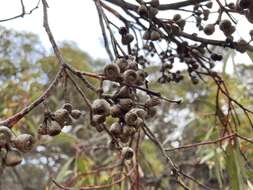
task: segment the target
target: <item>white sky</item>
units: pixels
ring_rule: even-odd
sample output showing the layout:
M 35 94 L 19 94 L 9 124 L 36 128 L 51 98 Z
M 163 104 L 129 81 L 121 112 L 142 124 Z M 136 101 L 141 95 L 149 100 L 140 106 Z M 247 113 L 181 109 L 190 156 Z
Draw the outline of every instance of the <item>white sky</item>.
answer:
M 64 40 L 76 42 L 79 47 L 90 54 L 92 56 L 98 58 L 108 58 L 108 57 L 103 47 L 100 28 L 98 23 L 98 19 L 96 9 L 92 0 L 48 0 L 49 7 L 49 23 L 54 36 L 57 41 L 64 41 Z M 31 15 L 27 15 L 23 18 L 21 18 L 1 23 L 0 24 L 9 28 L 12 28 L 16 30 L 20 30 L 31 31 L 39 36 L 43 44 L 47 49 L 51 47 L 43 27 L 42 5 L 40 8 L 34 11 Z M 1 4 L 0 11 L 0 19 L 2 19 L 14 16 L 21 12 L 20 0 L 7 0 Z M 24 0 L 26 6 L 27 12 L 37 4 L 37 0 Z
M 89 53 L 92 57 L 99 58 L 108 58 L 105 50 L 103 46 L 103 42 L 96 9 L 93 0 L 48 0 L 49 6 L 49 23 L 55 38 L 58 41 L 74 41 L 83 50 Z M 49 42 L 43 27 L 42 4 L 40 8 L 36 10 L 30 15 L 26 15 L 25 17 L 5 22 L 0 23 L 1 25 L 18 30 L 23 30 L 32 32 L 38 35 L 46 48 L 52 48 Z M 1 4 L 0 11 L 0 19 L 2 19 L 14 16 L 21 12 L 20 0 L 7 0 Z M 242 36 L 248 38 L 249 36 L 247 32 L 253 25 L 243 21 L 239 16 L 239 21 L 237 27 L 241 30 L 237 33 L 237 37 Z M 24 0 L 27 12 L 36 5 L 38 0 Z M 238 62 L 249 62 L 247 56 L 241 54 L 237 56 Z M 220 38 L 219 32 L 215 37 Z M 162 0 L 162 3 L 169 1 L 167 0 Z M 169 15 L 169 18 L 173 16 Z

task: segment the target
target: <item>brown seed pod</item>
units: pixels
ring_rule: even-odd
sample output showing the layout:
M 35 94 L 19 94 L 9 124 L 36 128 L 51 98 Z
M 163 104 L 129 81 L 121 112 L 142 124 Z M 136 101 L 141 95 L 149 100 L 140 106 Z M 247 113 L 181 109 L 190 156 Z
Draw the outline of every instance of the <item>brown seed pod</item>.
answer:
M 106 79 L 113 81 L 118 81 L 120 74 L 120 69 L 118 65 L 116 64 L 109 64 L 105 65 L 103 72 L 105 77 L 106 77 Z
M 139 116 L 135 123 L 135 128 L 140 128 L 144 126 L 144 123 L 143 118 L 142 120 Z
M 181 29 L 182 31 L 184 29 L 186 22 L 184 19 L 178 19 L 180 20 L 176 21 L 176 23 Z
M 76 109 L 75 109 L 71 111 L 71 116 L 75 119 L 79 119 L 82 114 L 82 112 L 80 110 Z
M 125 71 L 127 69 L 128 65 L 128 61 L 127 60 L 123 58 L 120 58 L 115 61 L 116 66 L 117 64 L 119 68 L 121 73 Z
M 52 123 L 49 127 L 48 125 L 47 134 L 51 136 L 55 136 L 61 133 L 61 129 L 62 130 L 60 125 L 56 123 Z
M 180 14 L 175 14 L 173 17 L 173 21 L 175 21 L 175 22 L 182 18 Z
M 94 114 L 96 115 L 93 115 L 91 124 L 94 126 L 96 126 L 105 122 L 106 121 L 106 117 L 104 115 L 100 115 Z
M 219 25 L 220 30 L 223 31 L 224 34 L 229 34 L 231 29 L 232 25 L 230 21 L 231 20 L 225 19 L 223 21 L 222 19 Z
M 238 0 L 238 6 L 242 9 L 248 9 L 252 4 L 252 0 Z
M 130 30 L 126 27 L 120 27 L 119 30 L 119 34 L 124 35 L 128 33 L 129 31 Z
M 59 124 L 62 128 L 66 123 L 66 121 L 70 122 L 68 121 L 71 120 L 70 115 L 69 117 L 69 112 L 65 109 L 61 108 L 57 110 L 52 114 L 52 119 L 59 123 Z
M 134 154 L 134 150 L 130 147 L 123 147 L 121 151 L 122 157 L 127 160 L 129 160 L 133 158 Z
M 128 66 L 127 69 L 130 70 L 128 69 L 132 70 L 136 70 L 134 71 L 138 70 L 138 65 L 134 60 L 130 60 L 129 58 L 128 62 Z
M 235 44 L 235 49 L 241 53 L 245 53 L 247 50 L 249 46 L 249 45 L 245 40 L 241 39 Z
M 211 2 L 206 3 L 206 7 L 210 9 L 212 8 L 213 4 L 213 2 L 209 1 Z
M 149 7 L 149 9 L 148 14 L 149 18 L 154 18 L 158 13 L 158 9 L 153 7 Z
M 113 117 L 120 117 L 121 113 L 121 110 L 119 105 L 114 105 L 110 107 L 110 115 Z
M 143 39 L 146 40 L 150 40 L 151 36 L 151 34 L 150 30 L 146 30 L 143 35 Z
M 119 100 L 119 103 L 120 109 L 126 112 L 130 110 L 134 105 L 134 103 L 132 99 L 128 98 L 123 98 Z
M 22 134 L 20 135 L 19 135 L 13 139 L 13 142 L 16 148 L 23 152 L 27 152 L 31 150 L 32 150 L 34 143 L 34 139 L 32 135 L 28 134 Z
M 212 35 L 213 34 L 215 30 L 215 26 L 213 24 L 209 24 L 205 26 L 204 29 L 204 33 L 207 35 Z
M 157 31 L 153 30 L 150 35 L 150 40 L 155 41 L 160 39 L 161 37 L 160 33 Z
M 110 127 L 110 132 L 116 137 L 120 136 L 120 135 L 122 132 L 122 128 L 118 122 L 114 122 Z
M 208 20 L 210 14 L 210 10 L 206 9 L 204 9 L 203 12 L 203 16 L 204 16 L 203 20 L 206 21 Z
M 43 135 L 47 135 L 48 133 L 48 127 L 42 124 L 40 124 L 38 130 L 38 134 Z
M 132 70 L 133 69 L 130 69 L 126 70 L 123 74 L 123 78 L 125 83 L 131 85 L 135 84 L 137 80 L 137 76 L 136 71 Z
M 21 163 L 23 158 L 22 157 L 21 153 L 17 150 L 15 149 L 12 149 L 8 150 L 4 158 L 3 157 L 3 162 L 5 166 L 8 166 L 13 167 Z
M 181 31 L 181 28 L 175 23 L 174 22 L 171 26 L 172 32 L 174 35 L 179 35 Z
M 148 11 L 147 7 L 143 4 L 138 7 L 138 12 L 140 16 L 147 16 L 148 15 Z
M 134 127 L 130 126 L 124 126 L 123 129 L 123 135 L 125 135 L 131 137 L 136 133 L 136 129 Z
M 136 85 L 143 85 L 145 81 L 147 74 L 144 70 L 140 70 L 136 71 L 137 76 Z
M 130 139 L 130 136 L 129 135 L 121 134 L 120 139 L 121 142 L 124 143 L 128 143 Z
M 9 143 L 13 138 L 14 137 L 12 132 L 8 127 L 4 126 L 0 126 L 0 148 L 3 147 Z
M 122 36 L 121 41 L 123 45 L 128 45 L 134 40 L 134 36 L 133 35 L 128 33 L 128 34 Z
M 250 23 L 253 23 L 253 10 L 249 9 L 248 11 L 247 9 L 246 16 L 246 17 Z M 253 7 L 253 6 L 252 5 L 252 7 Z
M 125 121 L 127 125 L 134 126 L 138 118 L 138 115 L 134 112 L 131 110 L 125 114 Z
M 143 109 L 139 108 L 135 108 L 131 109 L 131 112 L 135 113 L 136 115 L 137 113 L 137 116 L 144 120 L 147 116 L 147 112 Z
M 110 104 L 104 99 L 97 99 L 93 102 L 92 107 L 93 113 L 95 114 L 107 116 L 110 114 Z
M 161 104 L 161 102 L 160 98 L 156 97 L 153 97 L 151 98 L 147 101 L 145 102 L 145 106 L 148 108 L 157 106 Z
M 65 109 L 66 109 L 70 114 L 73 108 L 72 104 L 68 103 L 64 103 L 66 104 L 63 104 L 62 108 Z
M 160 4 L 159 0 L 151 0 L 150 5 L 155 8 L 158 8 Z

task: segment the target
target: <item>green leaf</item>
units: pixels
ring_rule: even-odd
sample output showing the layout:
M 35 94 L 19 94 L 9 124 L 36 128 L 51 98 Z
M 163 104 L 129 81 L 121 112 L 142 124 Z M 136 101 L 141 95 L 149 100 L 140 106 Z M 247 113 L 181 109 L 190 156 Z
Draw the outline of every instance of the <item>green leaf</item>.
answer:
M 74 160 L 73 156 L 72 158 L 71 158 L 63 165 L 58 173 L 57 178 L 56 176 L 56 181 L 58 182 L 63 181 L 64 178 L 71 173 L 73 172 L 70 170 L 69 169 L 70 166 Z
M 229 144 L 226 150 L 226 167 L 229 175 L 230 181 L 231 187 L 232 185 L 232 190 L 245 190 L 243 180 L 243 167 L 242 169 L 241 164 L 240 153 L 237 144 L 233 145 L 231 144 Z
M 53 145 L 69 144 L 74 144 L 78 142 L 78 139 L 74 136 L 68 133 L 61 132 L 61 133 L 48 142 L 48 144 Z

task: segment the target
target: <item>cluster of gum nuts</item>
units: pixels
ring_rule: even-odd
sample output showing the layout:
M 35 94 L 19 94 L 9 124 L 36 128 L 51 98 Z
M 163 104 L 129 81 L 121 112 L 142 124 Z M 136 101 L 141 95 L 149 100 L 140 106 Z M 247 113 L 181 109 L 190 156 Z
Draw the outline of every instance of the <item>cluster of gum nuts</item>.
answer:
M 150 96 L 145 102 L 140 102 L 140 98 L 136 90 L 136 87 L 139 87 L 145 84 L 147 73 L 143 70 L 138 68 L 138 65 L 132 56 L 127 58 L 118 58 L 115 62 L 111 64 L 107 64 L 104 68 L 103 73 L 105 79 L 119 84 L 116 89 L 109 98 L 103 98 L 103 94 L 100 99 L 95 99 L 92 104 L 92 116 L 91 125 L 96 128 L 100 132 L 106 130 L 111 135 L 110 148 L 114 150 L 120 150 L 123 158 L 126 159 L 130 159 L 133 157 L 134 153 L 133 149 L 128 146 L 129 140 L 134 138 L 134 136 L 139 129 L 144 126 L 144 121 L 150 117 L 154 116 L 155 111 L 155 107 L 161 103 L 159 98 Z M 110 127 L 106 125 L 106 117 L 112 117 L 114 121 L 110 126 Z
M 40 135 L 44 135 L 55 136 L 61 133 L 61 132 L 65 125 L 66 126 L 72 125 L 73 121 L 79 119 L 82 114 L 82 112 L 81 111 L 77 109 L 73 109 L 73 108 L 72 104 L 68 103 L 66 103 L 62 106 L 63 107 L 58 109 L 54 112 L 46 112 L 45 111 L 43 124 L 41 124 L 38 130 L 38 132 Z
M 34 142 L 34 139 L 32 135 L 28 134 L 21 134 L 17 136 L 11 131 L 11 129 L 5 126 L 0 126 L 0 157 L 3 166 L 15 166 L 21 163 L 23 159 L 22 153 L 28 152 L 28 151 L 32 150 Z

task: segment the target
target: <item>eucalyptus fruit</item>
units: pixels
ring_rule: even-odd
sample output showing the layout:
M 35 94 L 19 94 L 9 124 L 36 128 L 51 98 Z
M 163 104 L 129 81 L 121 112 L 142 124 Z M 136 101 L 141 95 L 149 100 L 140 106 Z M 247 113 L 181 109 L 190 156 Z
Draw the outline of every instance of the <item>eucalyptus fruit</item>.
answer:
M 7 150 L 5 157 L 3 158 L 3 162 L 5 166 L 8 166 L 13 167 L 20 164 L 22 162 L 23 158 L 21 154 L 18 150 L 14 149 L 9 149 L 11 150 Z
M 10 143 L 12 139 L 14 136 L 12 132 L 8 127 L 4 126 L 0 126 L 0 148 L 3 147 L 4 147 L 9 143 Z
M 93 102 L 92 106 L 92 110 L 94 114 L 102 115 L 104 116 L 108 116 L 110 113 L 110 104 L 104 99 L 97 99 Z
M 28 134 L 21 134 L 19 135 L 13 139 L 13 142 L 16 148 L 21 151 L 23 152 L 27 152 L 31 150 L 32 150 L 34 143 L 34 139 L 32 135 Z
M 130 147 L 123 147 L 121 151 L 122 157 L 127 160 L 129 160 L 133 158 L 134 154 L 134 150 Z

